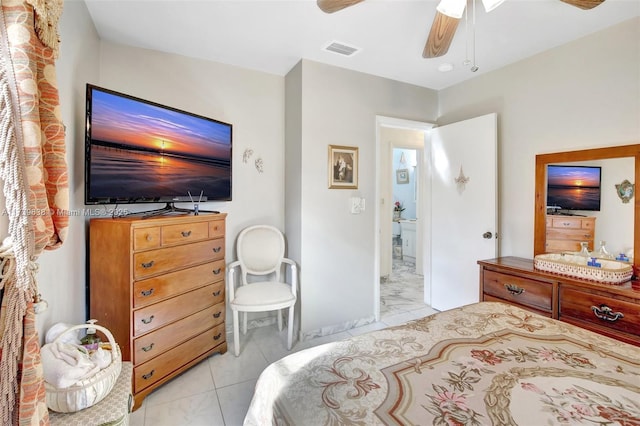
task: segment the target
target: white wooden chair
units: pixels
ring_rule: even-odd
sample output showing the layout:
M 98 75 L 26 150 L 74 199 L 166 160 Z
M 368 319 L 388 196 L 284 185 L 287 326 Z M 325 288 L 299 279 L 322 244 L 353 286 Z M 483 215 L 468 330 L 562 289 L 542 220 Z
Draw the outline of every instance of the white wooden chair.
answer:
M 292 346 L 295 303 L 297 299 L 297 267 L 295 262 L 285 257 L 285 242 L 283 234 L 276 227 L 265 225 L 255 225 L 244 229 L 238 236 L 236 246 L 237 260 L 229 264 L 227 268 L 228 277 L 227 284 L 228 301 L 233 314 L 234 354 L 239 357 L 239 312 L 243 312 L 243 334 L 247 333 L 247 313 L 277 310 L 277 318 L 279 330 L 283 328 L 281 309 L 289 308 L 288 325 L 288 351 Z M 287 264 L 290 268 L 290 283 L 286 283 L 286 275 L 282 271 Z M 240 274 L 238 286 L 236 287 L 235 273 L 239 270 Z

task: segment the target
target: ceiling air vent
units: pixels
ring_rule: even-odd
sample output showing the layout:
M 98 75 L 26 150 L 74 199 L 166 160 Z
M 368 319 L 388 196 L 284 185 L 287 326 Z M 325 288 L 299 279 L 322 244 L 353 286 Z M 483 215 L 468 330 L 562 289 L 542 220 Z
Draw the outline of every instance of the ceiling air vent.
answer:
M 345 56 L 351 56 L 355 54 L 361 50 L 356 47 L 347 45 L 341 42 L 333 41 L 324 47 L 324 50 Z

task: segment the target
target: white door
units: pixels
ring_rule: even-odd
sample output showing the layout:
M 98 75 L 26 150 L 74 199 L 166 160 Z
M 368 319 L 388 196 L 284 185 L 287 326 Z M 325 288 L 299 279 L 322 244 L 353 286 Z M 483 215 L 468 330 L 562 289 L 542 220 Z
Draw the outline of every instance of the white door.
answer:
M 430 261 L 429 270 L 425 271 L 425 289 L 431 289 L 431 306 L 438 310 L 446 310 L 479 301 L 479 273 L 478 260 L 496 257 L 497 251 L 497 115 L 494 113 L 433 129 L 431 133 L 430 153 L 431 197 L 426 197 L 431 215 Z

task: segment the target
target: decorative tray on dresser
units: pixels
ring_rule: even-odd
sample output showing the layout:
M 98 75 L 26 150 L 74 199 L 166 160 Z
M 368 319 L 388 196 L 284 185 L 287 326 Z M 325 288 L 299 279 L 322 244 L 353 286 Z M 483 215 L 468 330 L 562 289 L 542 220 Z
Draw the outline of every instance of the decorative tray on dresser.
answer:
M 224 353 L 227 349 L 225 330 L 225 214 L 202 214 L 196 215 L 167 216 L 144 219 L 132 217 L 116 218 L 95 218 L 90 221 L 90 287 L 89 291 L 90 317 L 97 319 L 99 324 L 109 329 L 122 350 L 123 360 L 133 362 L 133 380 L 134 410 L 140 406 L 145 396 L 161 385 L 214 353 Z
M 537 313 L 582 327 L 616 339 L 640 346 L 640 282 L 636 280 L 614 285 L 572 278 L 540 270 L 535 268 L 533 259 L 514 257 L 503 257 L 478 261 L 480 268 L 480 300 L 499 301 L 510 303 Z

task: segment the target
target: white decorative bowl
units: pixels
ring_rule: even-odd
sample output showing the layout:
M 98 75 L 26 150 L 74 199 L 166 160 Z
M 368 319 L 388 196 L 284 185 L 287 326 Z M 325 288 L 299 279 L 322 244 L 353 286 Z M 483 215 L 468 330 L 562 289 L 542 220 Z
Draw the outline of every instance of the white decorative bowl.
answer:
M 597 262 L 601 264 L 601 267 L 588 266 L 586 263 L 592 259 L 580 255 L 567 253 L 549 253 L 534 256 L 534 267 L 537 269 L 562 275 L 596 282 L 606 284 L 620 284 L 630 280 L 633 274 L 633 269 L 631 265 L 625 262 L 607 259 L 597 258 Z

